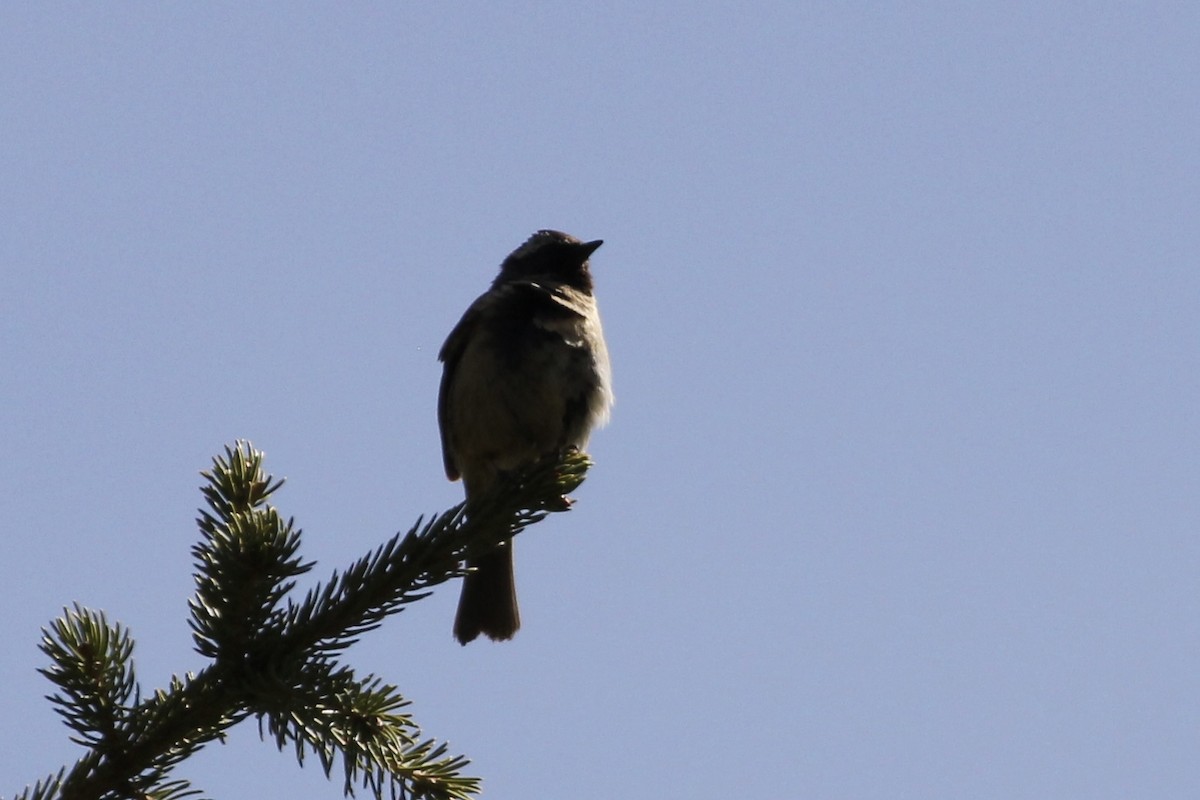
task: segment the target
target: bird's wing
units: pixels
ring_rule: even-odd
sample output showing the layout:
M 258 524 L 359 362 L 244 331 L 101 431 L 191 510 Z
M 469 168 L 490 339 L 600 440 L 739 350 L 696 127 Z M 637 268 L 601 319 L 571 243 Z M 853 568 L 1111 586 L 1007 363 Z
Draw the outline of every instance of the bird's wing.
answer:
M 450 431 L 449 404 L 454 381 L 459 361 L 479 322 L 481 315 L 481 308 L 488 304 L 489 295 L 485 294 L 476 300 L 467 310 L 448 336 L 438 353 L 438 358 L 444 365 L 438 400 L 438 419 L 445 471 L 448 478 L 453 481 L 460 477 L 460 470 L 455 461 L 449 441 Z

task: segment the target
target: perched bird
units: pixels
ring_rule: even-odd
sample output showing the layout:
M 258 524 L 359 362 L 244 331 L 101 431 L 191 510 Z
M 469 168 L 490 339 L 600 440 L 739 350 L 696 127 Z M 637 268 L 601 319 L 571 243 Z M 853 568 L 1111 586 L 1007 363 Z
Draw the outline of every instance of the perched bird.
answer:
M 463 479 L 469 515 L 471 498 L 485 492 L 499 477 L 550 454 L 585 445 L 592 429 L 606 422 L 613 401 L 609 359 L 594 294 L 588 259 L 603 241 L 584 242 L 560 231 L 540 230 L 506 258 L 490 288 L 471 305 L 449 335 L 438 355 L 444 366 L 437 406 L 445 469 L 449 480 Z M 506 542 L 492 552 L 467 562 L 474 570 L 464 578 L 453 635 L 464 645 L 482 633 L 494 640 L 509 640 L 520 626 L 513 571 L 512 542 Z

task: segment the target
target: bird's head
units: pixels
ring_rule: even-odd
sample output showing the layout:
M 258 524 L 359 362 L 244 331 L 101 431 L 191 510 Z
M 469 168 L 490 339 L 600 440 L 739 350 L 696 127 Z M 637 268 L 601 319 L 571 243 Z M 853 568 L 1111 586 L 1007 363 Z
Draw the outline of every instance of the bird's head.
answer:
M 603 242 L 599 240 L 585 242 L 566 233 L 552 230 L 539 230 L 509 255 L 503 263 L 495 284 L 516 280 L 543 278 L 561 282 L 589 292 L 592 288 L 592 281 L 588 264 L 589 257 Z

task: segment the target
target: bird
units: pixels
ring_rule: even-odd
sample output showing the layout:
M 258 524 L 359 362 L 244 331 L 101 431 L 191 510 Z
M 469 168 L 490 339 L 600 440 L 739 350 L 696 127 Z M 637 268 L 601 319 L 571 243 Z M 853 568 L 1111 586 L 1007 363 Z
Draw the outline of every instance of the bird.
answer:
M 491 286 L 468 307 L 437 354 L 443 366 L 437 409 L 445 473 L 450 480 L 463 480 L 468 516 L 473 501 L 503 477 L 549 455 L 584 448 L 593 429 L 607 423 L 613 402 L 610 362 L 595 296 L 589 259 L 604 241 L 584 241 L 560 231 L 540 229 L 504 259 Z M 469 558 L 453 627 L 454 637 L 464 646 L 482 634 L 493 640 L 510 640 L 520 627 L 510 539 L 489 553 Z

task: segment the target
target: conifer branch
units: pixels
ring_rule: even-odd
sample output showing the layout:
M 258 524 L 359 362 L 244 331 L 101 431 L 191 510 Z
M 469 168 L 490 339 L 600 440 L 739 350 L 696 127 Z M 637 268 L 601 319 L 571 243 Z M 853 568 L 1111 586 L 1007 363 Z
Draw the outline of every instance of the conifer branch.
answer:
M 361 636 L 447 580 L 463 575 L 466 556 L 489 550 L 552 513 L 570 508 L 566 495 L 581 484 L 591 461 L 578 451 L 544 460 L 475 501 L 468 517 L 462 504 L 414 525 L 295 600 L 288 597 L 298 579 L 314 566 L 298 557 L 302 532 L 267 502 L 283 483 L 262 471 L 263 454 L 240 441 L 214 461 L 202 490 L 207 506 L 197 519 L 202 539 L 194 548 L 197 590 L 189 603 L 195 648 L 211 662 L 198 673 L 172 678 L 168 687 L 142 698 L 132 665 L 133 640 L 126 628 L 108 623 L 103 614 L 76 605 L 44 631 L 41 647 L 52 663 L 40 671 L 58 687 L 51 700 L 74 734 L 71 739 L 89 749 L 79 761 L 16 795 L 19 800 L 91 800 L 124 798 L 178 800 L 198 793 L 187 781 L 170 776 L 178 763 L 246 717 L 257 716 L 261 735 L 295 752 L 300 764 L 312 753 L 328 776 L 340 762 L 347 796 L 360 786 L 379 800 L 385 796 L 464 800 L 479 793 L 479 780 L 462 774 L 469 761 L 426 737 L 405 709 L 410 703 L 394 687 L 373 675 L 359 677 L 335 658 Z

